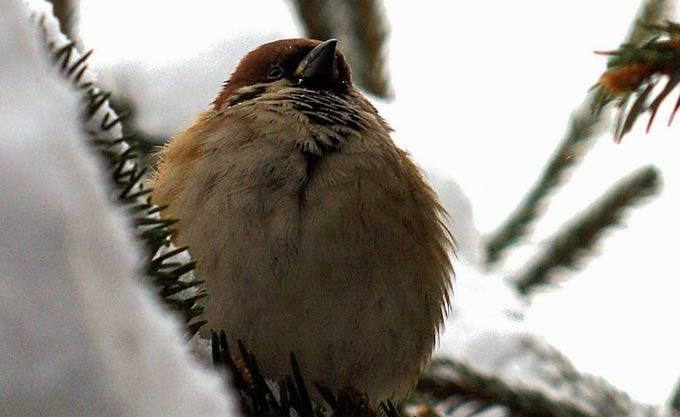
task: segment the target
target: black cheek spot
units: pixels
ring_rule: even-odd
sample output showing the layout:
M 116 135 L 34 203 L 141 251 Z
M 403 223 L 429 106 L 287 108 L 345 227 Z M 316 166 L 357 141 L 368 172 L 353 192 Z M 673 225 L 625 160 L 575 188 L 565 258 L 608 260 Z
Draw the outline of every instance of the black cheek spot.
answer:
M 233 106 L 258 97 L 265 93 L 266 89 L 265 87 L 259 87 L 237 95 L 229 101 L 229 106 Z

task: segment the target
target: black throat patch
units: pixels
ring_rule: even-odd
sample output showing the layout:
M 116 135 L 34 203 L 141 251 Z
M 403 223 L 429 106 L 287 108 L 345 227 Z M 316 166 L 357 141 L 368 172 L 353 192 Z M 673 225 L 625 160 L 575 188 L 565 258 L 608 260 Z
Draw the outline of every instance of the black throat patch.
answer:
M 290 95 L 289 99 L 295 109 L 306 116 L 312 123 L 323 126 L 341 126 L 356 130 L 360 130 L 364 127 L 361 118 L 358 113 L 347 101 L 345 97 L 333 93 L 321 92 L 307 92 L 303 90 Z

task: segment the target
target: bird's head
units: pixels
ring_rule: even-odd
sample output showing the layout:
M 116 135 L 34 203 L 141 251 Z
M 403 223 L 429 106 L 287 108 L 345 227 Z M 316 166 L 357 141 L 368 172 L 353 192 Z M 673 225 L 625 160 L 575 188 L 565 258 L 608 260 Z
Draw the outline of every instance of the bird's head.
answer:
M 328 91 L 338 94 L 346 93 L 352 88 L 351 71 L 342 53 L 336 48 L 337 42 L 334 38 L 324 42 L 303 38 L 279 40 L 265 44 L 247 54 L 241 61 L 213 103 L 217 109 L 225 104 L 232 105 L 261 93 L 268 89 L 278 89 L 291 86 Z

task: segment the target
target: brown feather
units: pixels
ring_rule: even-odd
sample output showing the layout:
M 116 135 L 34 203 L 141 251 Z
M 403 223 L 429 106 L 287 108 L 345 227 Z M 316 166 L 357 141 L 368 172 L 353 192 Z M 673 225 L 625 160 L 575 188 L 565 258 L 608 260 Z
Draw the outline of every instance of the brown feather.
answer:
M 209 294 L 206 304 L 207 328 L 225 329 L 231 342 L 241 338 L 254 353 L 265 376 L 277 379 L 287 375 L 290 352 L 296 353 L 306 378 L 338 390 L 350 385 L 368 394 L 373 404 L 389 399 L 401 399 L 414 385 L 418 374 L 429 358 L 450 301 L 452 239 L 443 223 L 446 213 L 406 152 L 398 148 L 390 138 L 391 129 L 370 103 L 350 83 L 345 93 L 304 88 L 285 78 L 272 82 L 261 81 L 261 62 L 286 61 L 286 51 L 301 60 L 295 45 L 314 45 L 316 41 L 295 42 L 292 49 L 281 48 L 286 42 L 263 47 L 245 57 L 211 110 L 200 116 L 197 122 L 165 148 L 155 178 L 153 202 L 170 205 L 165 215 L 179 218 L 179 244 L 187 245 L 197 264 L 197 274 L 205 279 Z M 264 91 L 231 107 L 228 99 L 255 89 Z

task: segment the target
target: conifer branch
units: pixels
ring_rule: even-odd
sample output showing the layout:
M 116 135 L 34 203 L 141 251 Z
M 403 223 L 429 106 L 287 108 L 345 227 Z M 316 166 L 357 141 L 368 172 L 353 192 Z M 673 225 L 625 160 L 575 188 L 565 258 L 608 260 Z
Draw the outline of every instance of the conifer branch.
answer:
M 567 393 L 580 401 L 589 408 L 597 411 L 599 415 L 614 417 L 615 416 L 654 415 L 655 411 L 652 407 L 635 402 L 625 393 L 618 390 L 601 378 L 580 372 L 575 367 L 563 354 L 543 341 L 534 337 L 527 337 L 522 341 L 523 352 L 528 353 L 536 364 L 535 368 L 539 373 L 539 379 L 560 392 Z
M 587 151 L 596 131 L 596 127 L 602 116 L 590 111 L 596 98 L 592 93 L 586 100 L 581 106 L 571 117 L 566 135 L 544 169 L 538 180 L 531 188 L 520 204 L 497 230 L 488 237 L 486 248 L 486 259 L 487 265 L 491 266 L 497 263 L 508 249 L 525 235 L 531 225 L 536 219 L 545 205 L 545 201 L 553 190 L 560 185 L 567 174 L 568 170 L 580 162 Z
M 597 244 L 606 229 L 619 225 L 624 211 L 639 204 L 642 199 L 658 193 L 660 186 L 660 175 L 656 168 L 648 166 L 633 173 L 618 182 L 602 196 L 589 208 L 578 214 L 575 219 L 549 239 L 547 246 L 537 258 L 528 265 L 522 274 L 512 280 L 521 294 L 526 295 L 531 293 L 542 287 L 551 283 L 551 275 L 559 267 L 573 268 L 579 256 L 586 254 Z
M 670 413 L 669 414 L 670 416 L 675 417 L 680 416 L 680 382 L 678 382 L 675 387 L 670 397 L 667 405 L 668 405 Z
M 601 378 L 579 372 L 568 359 L 550 345 L 533 336 L 524 336 L 520 341 L 522 346 L 508 358 L 519 365 L 510 373 L 489 375 L 455 359 L 436 358 L 421 377 L 416 394 L 409 404 L 418 417 L 448 416 L 487 417 L 491 415 L 514 416 L 580 416 L 603 417 L 658 416 L 657 408 L 635 402 L 626 394 L 614 388 Z
M 207 295 L 201 283 L 194 278 L 192 272 L 196 264 L 191 261 L 186 248 L 175 248 L 171 241 L 173 220 L 161 219 L 159 213 L 162 209 L 149 201 L 150 189 L 144 184 L 145 172 L 138 162 L 136 148 L 130 143 L 133 136 L 125 133 L 123 127 L 124 115 L 118 115 L 111 107 L 109 101 L 111 93 L 101 90 L 94 84 L 95 76 L 88 68 L 87 60 L 92 51 L 81 54 L 73 42 L 61 32 L 54 32 L 60 25 L 50 13 L 33 17 L 42 28 L 48 48 L 52 54 L 54 64 L 64 78 L 83 95 L 83 129 L 91 138 L 89 145 L 100 155 L 108 172 L 113 194 L 112 199 L 125 208 L 139 237 L 146 247 L 145 272 L 153 285 L 157 287 L 162 300 L 185 317 L 187 336 L 193 336 L 204 322 L 200 317 L 204 309 L 196 303 Z
M 497 230 L 488 237 L 486 248 L 486 262 L 488 266 L 493 266 L 501 259 L 507 250 L 527 233 L 529 228 L 538 216 L 551 192 L 560 185 L 570 168 L 580 163 L 583 157 L 597 132 L 596 126 L 600 123 L 603 117 L 602 109 L 608 100 L 602 90 L 598 88 L 590 92 L 584 103 L 573 113 L 565 137 L 549 161 L 537 182 L 533 185 L 520 204 L 501 225 Z M 622 45 L 637 45 L 646 40 L 650 35 L 648 28 L 637 23 L 641 21 L 651 24 L 656 24 L 662 21 L 675 2 L 667 0 L 648 0 L 643 2 L 632 25 L 627 38 Z
M 353 12 L 353 18 L 355 25 L 356 48 L 360 57 L 354 60 L 358 67 L 358 72 L 362 86 L 369 92 L 377 96 L 385 98 L 391 96 L 386 55 L 387 38 L 389 33 L 384 13 L 378 0 L 349 0 L 350 8 Z
M 79 6 L 80 0 L 48 0 L 52 3 L 54 16 L 59 20 L 63 32 L 69 39 L 77 40 L 76 28 L 77 26 L 79 15 Z
M 634 22 L 629 29 L 629 32 L 626 38 L 625 44 L 640 45 L 647 41 L 651 38 L 655 36 L 655 32 L 646 26 L 650 24 L 663 22 L 672 12 L 675 6 L 675 0 L 643 0 Z
M 294 0 L 292 4 L 305 27 L 307 36 L 314 39 L 324 40 L 332 38 L 337 38 L 352 68 L 357 81 L 358 85 L 370 93 L 379 97 L 386 98 L 391 96 L 391 90 L 385 52 L 387 37 L 389 32 L 385 17 L 379 0 L 348 0 L 341 2 L 326 0 Z
M 422 394 L 426 394 L 436 401 L 441 401 L 452 397 L 456 397 L 466 400 L 476 400 L 486 404 L 491 404 L 505 407 L 512 415 L 530 417 L 596 417 L 596 414 L 564 399 L 549 398 L 545 392 L 533 388 L 510 385 L 497 377 L 479 372 L 470 366 L 452 359 L 434 359 L 429 371 L 422 375 L 416 389 Z
M 618 112 L 614 130 L 615 140 L 620 141 L 632 128 L 639 117 L 648 112 L 647 133 L 650 129 L 661 105 L 665 100 L 680 84 L 680 24 L 667 21 L 663 24 L 646 24 L 642 26 L 657 36 L 642 45 L 623 45 L 617 50 L 598 53 L 610 56 L 607 70 L 602 75 L 594 88 L 601 98 L 594 110 L 599 111 L 613 101 Z M 680 98 L 671 113 L 668 124 L 672 123 L 675 114 L 680 107 Z M 665 85 L 660 89 L 655 88 L 665 80 Z
M 126 126 L 135 132 L 134 136 L 128 140 L 135 148 L 138 155 L 138 162 L 142 168 L 151 168 L 156 166 L 158 155 L 157 149 L 167 142 L 169 138 L 165 136 L 157 135 L 152 134 L 139 128 L 139 123 L 137 119 L 139 113 L 133 100 L 123 97 L 115 96 L 110 98 L 109 103 L 114 111 L 120 114 L 126 114 Z
M 240 398 L 241 409 L 244 415 L 254 417 L 290 417 L 295 415 L 301 417 L 374 417 L 382 416 L 389 417 L 400 417 L 400 413 L 391 402 L 381 404 L 381 412 L 372 409 L 366 396 L 351 388 L 344 389 L 336 394 L 326 387 L 314 383 L 316 389 L 330 408 L 329 412 L 310 398 L 310 393 L 301 368 L 295 356 L 291 354 L 291 375 L 275 383 L 271 382 L 261 373 L 255 357 L 242 342 L 238 341 L 238 353 L 234 354 L 228 344 L 226 334 L 223 330 L 218 333 L 212 331 L 212 355 L 214 365 L 228 376 Z

